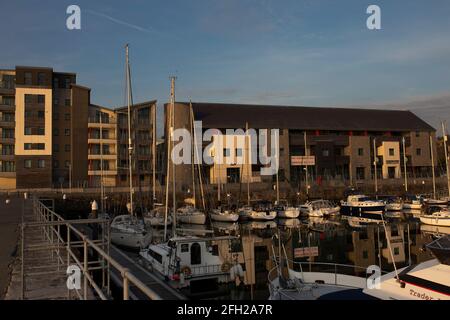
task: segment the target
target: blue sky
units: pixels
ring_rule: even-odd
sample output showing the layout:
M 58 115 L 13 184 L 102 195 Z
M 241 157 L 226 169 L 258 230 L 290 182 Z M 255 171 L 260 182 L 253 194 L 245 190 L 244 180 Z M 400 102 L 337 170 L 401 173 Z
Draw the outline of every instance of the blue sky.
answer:
M 124 44 L 129 42 L 135 102 L 156 99 L 162 104 L 168 100 L 170 75 L 177 75 L 177 100 L 319 106 L 361 106 L 412 109 L 436 126 L 439 119 L 450 119 L 450 2 L 446 0 L 423 1 L 307 0 L 201 0 L 70 1 L 59 0 L 26 1 L 16 0 L 2 3 L 0 13 L 0 27 L 2 31 L 2 49 L 0 53 L 0 68 L 11 68 L 17 65 L 51 66 L 58 71 L 69 71 L 78 73 L 78 83 L 92 88 L 92 102 L 108 106 L 118 106 L 124 104 Z M 71 4 L 80 5 L 82 13 L 82 30 L 70 31 L 65 28 L 66 8 Z M 382 30 L 373 31 L 366 29 L 366 9 L 371 3 L 381 6 Z

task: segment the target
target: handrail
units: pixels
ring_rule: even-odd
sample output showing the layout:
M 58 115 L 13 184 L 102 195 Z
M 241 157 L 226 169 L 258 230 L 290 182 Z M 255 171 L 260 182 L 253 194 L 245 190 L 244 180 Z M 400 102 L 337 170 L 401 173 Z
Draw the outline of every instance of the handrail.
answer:
M 109 221 L 105 219 L 96 219 L 66 220 L 54 211 L 43 204 L 43 202 L 37 199 L 33 199 L 33 211 L 37 218 L 37 222 L 22 223 L 22 240 L 24 228 L 42 227 L 45 235 L 52 245 L 52 255 L 56 250 L 58 261 L 58 267 L 60 261 L 63 262 L 59 249 L 64 248 L 67 250 L 67 263 L 69 267 L 71 258 L 75 262 L 84 276 L 83 295 L 76 290 L 77 297 L 87 299 L 87 286 L 91 286 L 101 299 L 106 300 L 107 296 L 94 280 L 89 273 L 95 268 L 88 266 L 99 262 L 101 267 L 94 267 L 102 269 L 108 268 L 108 282 L 107 287 L 109 292 L 109 268 L 112 266 L 119 271 L 123 281 L 123 299 L 129 300 L 129 285 L 131 284 L 140 290 L 148 297 L 153 300 L 161 300 L 161 297 L 133 275 L 130 271 L 115 260 L 103 249 L 99 245 L 107 246 L 109 253 L 109 236 L 106 244 L 103 240 L 93 240 L 75 227 L 75 225 L 93 223 L 105 225 L 109 235 Z M 80 260 L 72 249 L 75 243 L 82 244 L 84 255 Z M 94 250 L 98 256 L 98 261 L 89 262 L 87 256 L 89 248 Z M 24 262 L 23 257 L 24 248 L 22 248 L 22 298 L 24 295 L 24 275 L 23 266 Z M 67 230 L 67 240 L 63 239 L 60 233 L 60 226 L 65 226 Z M 77 235 L 82 241 L 77 241 L 71 240 L 71 233 Z M 36 248 L 37 250 L 48 249 L 48 247 Z M 56 240 L 57 246 L 53 245 Z M 21 246 L 24 247 L 24 242 Z

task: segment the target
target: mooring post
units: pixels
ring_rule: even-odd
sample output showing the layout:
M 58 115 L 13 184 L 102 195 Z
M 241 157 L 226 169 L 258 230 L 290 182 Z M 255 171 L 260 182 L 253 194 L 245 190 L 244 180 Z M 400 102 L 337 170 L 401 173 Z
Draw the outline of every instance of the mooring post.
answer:
M 128 269 L 124 269 L 122 273 L 123 281 L 123 300 L 129 300 L 129 285 L 127 276 L 128 272 Z

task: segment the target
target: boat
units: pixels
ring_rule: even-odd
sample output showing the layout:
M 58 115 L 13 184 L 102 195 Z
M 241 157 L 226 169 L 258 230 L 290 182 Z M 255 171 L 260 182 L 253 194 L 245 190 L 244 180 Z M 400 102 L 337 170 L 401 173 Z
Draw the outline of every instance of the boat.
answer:
M 165 207 L 156 207 L 156 208 L 145 214 L 143 218 L 145 223 L 153 227 L 159 227 L 164 226 L 166 222 L 168 226 L 172 224 L 172 218 L 169 214 L 166 221 L 165 214 Z
M 420 221 L 424 224 L 438 226 L 446 227 L 450 227 L 450 212 L 446 207 L 445 209 L 439 206 L 432 206 L 427 208 L 426 213 L 422 215 L 419 217 Z
M 295 219 L 299 217 L 300 213 L 300 212 L 299 208 L 294 207 L 287 204 L 287 202 L 283 202 L 279 203 L 279 202 L 272 208 L 276 211 L 277 217 L 282 218 L 290 218 Z
M 403 201 L 403 209 L 410 210 L 421 210 L 422 208 L 422 199 L 419 197 L 415 195 L 406 195 Z
M 175 281 L 178 288 L 191 286 L 196 281 L 207 279 L 212 279 L 218 282 L 229 282 L 231 264 L 225 261 L 220 257 L 217 244 L 213 244 L 211 239 L 192 236 L 175 236 L 167 242 L 148 246 L 148 247 L 140 251 L 141 262 L 145 267 L 158 274 L 169 281 Z
M 261 220 L 266 221 L 275 219 L 277 215 L 277 213 L 272 207 L 271 203 L 268 201 L 259 201 L 253 206 L 253 210 L 250 212 L 249 217 L 252 220 Z
M 333 204 L 331 201 L 327 200 L 319 199 L 320 200 L 309 201 L 304 204 L 300 206 L 300 210 L 301 214 L 306 215 L 312 217 L 320 217 L 334 215 L 339 213 L 340 209 L 340 207 Z
M 150 243 L 152 238 L 151 233 L 147 231 L 143 221 L 138 219 L 137 217 L 127 214 L 117 216 L 113 219 L 110 226 L 111 228 L 111 242 L 119 246 L 125 247 L 133 249 L 139 249 L 146 246 Z
M 388 197 L 385 201 L 386 205 L 385 210 L 388 211 L 401 211 L 403 208 L 403 203 L 401 199 L 397 197 Z
M 213 209 L 211 213 L 211 218 L 213 221 L 228 222 L 234 222 L 238 221 L 239 217 L 239 214 L 235 213 L 231 210 L 221 208 L 217 209 Z
M 353 217 L 357 217 L 363 220 L 371 222 L 377 222 L 382 221 L 385 208 L 385 204 L 383 201 L 371 200 L 366 196 L 361 194 L 351 195 L 347 196 L 347 201 L 342 201 L 341 206 L 340 213 L 344 218 Z
M 190 205 L 185 205 L 185 206 L 178 208 L 176 212 L 176 217 L 178 222 L 188 224 L 197 224 L 201 225 L 205 224 L 206 220 L 206 215 L 202 212 L 194 207 Z
M 385 274 L 378 270 L 380 276 L 378 284 L 371 275 L 368 279 L 355 275 L 355 271 L 366 273 L 378 271 L 374 268 L 370 269 L 349 265 L 307 262 L 292 262 L 285 257 L 287 262 L 288 274 L 284 275 L 279 264 L 269 272 L 268 278 L 269 282 L 270 300 L 365 300 L 370 299 L 393 300 L 450 300 L 450 236 L 445 236 L 434 241 L 425 247 L 435 255 L 434 259 L 410 266 Z M 348 273 L 338 273 L 337 270 L 342 270 L 347 267 Z M 308 271 L 307 266 L 314 266 L 314 271 Z
M 439 206 L 446 207 L 448 205 L 448 201 L 445 199 L 440 199 L 424 198 L 423 201 L 425 205 L 430 206 Z

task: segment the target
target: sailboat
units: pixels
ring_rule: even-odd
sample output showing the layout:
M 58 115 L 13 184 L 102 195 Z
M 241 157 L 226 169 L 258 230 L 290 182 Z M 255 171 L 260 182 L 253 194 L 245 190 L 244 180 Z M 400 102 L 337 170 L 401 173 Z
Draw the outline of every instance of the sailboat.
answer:
M 432 206 L 447 206 L 448 202 L 446 199 L 437 199 L 436 192 L 436 187 L 435 166 L 434 158 L 433 145 L 433 140 L 431 135 L 431 133 L 429 137 L 430 141 L 430 149 L 432 165 L 432 172 L 433 192 L 433 198 L 426 198 L 423 200 L 425 205 Z M 445 137 L 445 129 L 443 124 L 443 129 L 444 135 Z M 448 175 L 448 164 L 447 166 L 447 177 Z
M 111 223 L 111 242 L 117 245 L 137 249 L 147 246 L 151 240 L 151 233 L 147 231 L 144 221 L 138 218 L 134 213 L 132 170 L 132 154 L 133 150 L 131 136 L 131 84 L 129 60 L 129 49 L 127 44 L 126 47 L 126 68 L 127 90 L 128 122 L 128 138 L 129 160 L 128 167 L 129 165 L 129 183 L 130 201 L 127 206 L 128 208 L 129 214 L 116 216 Z

